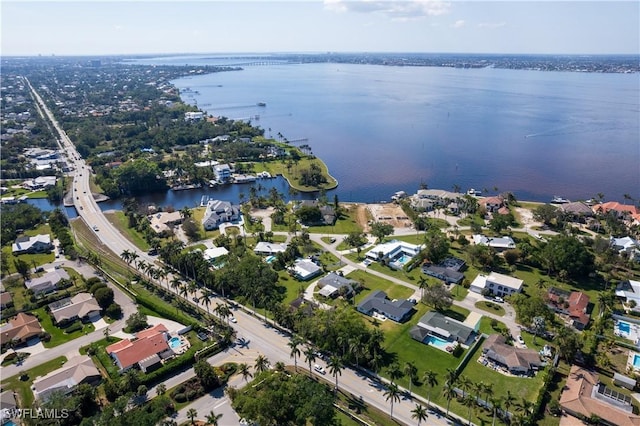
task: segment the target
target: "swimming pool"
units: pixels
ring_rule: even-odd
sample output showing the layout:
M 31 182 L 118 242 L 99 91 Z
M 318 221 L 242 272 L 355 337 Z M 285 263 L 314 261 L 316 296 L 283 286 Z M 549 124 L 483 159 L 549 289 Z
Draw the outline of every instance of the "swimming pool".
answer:
M 429 336 L 426 341 L 427 344 L 435 347 L 441 350 L 446 351 L 447 346 L 448 347 L 452 347 L 453 343 L 435 336 Z
M 171 349 L 174 349 L 181 346 L 181 339 L 178 337 L 173 337 L 168 342 Z
M 640 355 L 636 354 L 633 359 L 633 366 L 636 370 L 640 370 Z
M 630 324 L 626 322 L 622 321 L 618 321 L 617 328 L 618 326 L 619 331 L 629 334 L 630 330 Z
M 266 256 L 265 261 L 268 263 L 272 263 L 276 258 L 276 256 L 271 255 L 267 257 Z

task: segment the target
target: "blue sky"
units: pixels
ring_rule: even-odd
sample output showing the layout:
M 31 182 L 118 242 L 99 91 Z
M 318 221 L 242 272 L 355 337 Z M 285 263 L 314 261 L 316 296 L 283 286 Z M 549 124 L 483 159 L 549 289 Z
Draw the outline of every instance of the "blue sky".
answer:
M 586 54 L 640 53 L 640 2 L 636 0 L 612 1 L 530 1 L 510 0 L 496 1 L 422 0 L 418 1 L 336 0 L 314 1 L 297 0 L 283 1 L 107 1 L 48 1 L 1 0 L 1 55 L 66 55 L 176 53 L 259 52 L 421 52 Z

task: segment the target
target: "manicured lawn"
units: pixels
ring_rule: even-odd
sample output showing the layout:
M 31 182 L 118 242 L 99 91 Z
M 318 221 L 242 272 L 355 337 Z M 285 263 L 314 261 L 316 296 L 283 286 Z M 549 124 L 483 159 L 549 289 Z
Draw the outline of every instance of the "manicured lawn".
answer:
M 202 222 L 206 208 L 207 207 L 198 207 L 191 209 L 192 215 L 195 222 L 200 226 L 201 236 L 205 239 L 212 239 L 217 237 L 220 235 L 220 231 L 218 229 L 209 231 L 205 231 L 202 227 Z
M 287 167 L 287 162 L 278 160 L 267 162 L 254 163 L 254 171 L 257 173 L 263 171 L 267 171 L 273 176 L 280 174 L 284 176 L 292 187 L 301 192 L 313 192 L 322 189 L 333 189 L 339 184 L 329 173 L 328 169 L 324 162 L 318 158 L 312 158 L 305 157 L 292 164 L 290 168 Z M 318 165 L 328 182 L 318 187 L 311 187 L 302 185 L 299 181 L 303 170 L 309 169 L 312 163 Z
M 61 356 L 46 362 L 25 372 L 28 376 L 28 379 L 24 381 L 20 380 L 20 374 L 7 378 L 2 380 L 2 389 L 11 389 L 19 394 L 21 402 L 20 406 L 26 408 L 33 407 L 34 397 L 31 387 L 34 381 L 37 377 L 45 375 L 59 368 L 67 361 L 67 357 Z
M 55 256 L 53 252 L 49 253 L 29 254 L 22 254 L 15 257 L 12 253 L 11 245 L 2 247 L 1 255 L 6 258 L 8 266 L 8 273 L 12 274 L 16 272 L 14 262 L 17 258 L 27 263 L 31 270 L 35 267 L 49 263 L 53 262 L 55 260 Z
M 298 298 L 299 294 L 307 288 L 313 280 L 317 280 L 319 277 L 314 278 L 312 281 L 302 282 L 304 281 L 299 281 L 295 278 L 289 275 L 287 271 L 281 270 L 283 271 L 278 271 L 279 279 L 278 284 L 286 289 L 284 298 L 283 303 L 288 305 L 290 303 L 294 300 Z
M 479 332 L 484 333 L 488 335 L 493 334 L 500 333 L 501 330 L 506 330 L 507 328 L 505 324 L 501 322 L 496 320 L 497 323 L 495 328 L 491 326 L 492 318 L 487 317 L 483 316 L 480 322 Z
M 51 316 L 46 312 L 44 306 L 33 311 L 33 314 L 38 316 L 40 323 L 44 330 L 50 334 L 51 338 L 49 342 L 43 342 L 43 345 L 47 348 L 51 348 L 67 342 L 95 330 L 94 324 L 84 324 L 82 329 L 68 334 L 63 331 L 65 330 L 54 325 Z
M 36 228 L 30 229 L 25 230 L 24 234 L 28 236 L 35 236 L 41 234 L 46 235 L 50 235 L 53 240 L 54 237 L 52 233 L 51 234 L 51 229 L 48 223 L 44 223 L 37 226 Z
M 348 234 L 352 232 L 362 232 L 362 227 L 357 224 L 357 217 L 356 206 L 351 206 L 346 208 L 342 207 L 342 213 L 333 226 L 317 226 L 309 227 L 309 232 L 312 233 L 341 234 Z
M 118 369 L 113 360 L 106 352 L 105 348 L 108 346 L 121 340 L 120 338 L 110 336 L 108 340 L 105 338 L 92 343 L 92 344 L 80 348 L 80 354 L 85 355 L 89 347 L 93 347 L 95 351 L 91 357 L 94 363 L 101 372 L 112 378 L 118 377 Z
M 348 278 L 358 281 L 363 282 L 364 288 L 356 297 L 356 304 L 359 302 L 374 290 L 381 290 L 386 292 L 388 298 L 392 299 L 409 298 L 413 293 L 412 289 L 399 285 L 392 282 L 365 272 L 361 270 L 355 270 L 347 275 Z
M 151 248 L 142 234 L 133 228 L 128 228 L 128 219 L 125 215 L 123 211 L 117 211 L 113 212 L 105 213 L 105 217 L 130 241 L 142 250 L 147 251 Z
M 480 302 L 476 302 L 475 307 L 491 313 L 497 315 L 503 316 L 505 315 L 505 311 L 503 307 L 496 303 L 488 301 L 478 301 Z

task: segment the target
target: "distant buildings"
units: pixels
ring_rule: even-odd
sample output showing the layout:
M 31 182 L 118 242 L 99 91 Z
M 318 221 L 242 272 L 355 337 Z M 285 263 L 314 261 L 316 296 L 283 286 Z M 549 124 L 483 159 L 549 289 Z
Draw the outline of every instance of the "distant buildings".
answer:
M 383 316 L 397 322 L 403 322 L 409 318 L 414 310 L 414 304 L 406 299 L 389 300 L 385 292 L 380 290 L 376 290 L 371 293 L 358 304 L 357 310 L 362 313 L 371 316 L 375 313 Z
M 201 121 L 204 117 L 204 113 L 200 111 L 196 111 L 198 112 L 185 112 L 184 117 L 185 121 Z
M 231 202 L 216 200 L 209 200 L 207 204 L 202 223 L 205 230 L 211 230 L 218 229 L 221 224 L 239 220 L 240 216 L 240 212 L 239 207 L 230 203 Z
M 494 272 L 492 272 L 487 276 L 480 274 L 477 276 L 471 284 L 469 290 L 478 293 L 483 294 L 483 290 L 486 289 L 493 295 L 502 297 L 521 292 L 523 284 L 523 280 Z
M 17 255 L 27 253 L 29 254 L 49 252 L 54 248 L 49 234 L 40 234 L 32 237 L 25 236 L 18 237 L 12 245 L 12 253 Z

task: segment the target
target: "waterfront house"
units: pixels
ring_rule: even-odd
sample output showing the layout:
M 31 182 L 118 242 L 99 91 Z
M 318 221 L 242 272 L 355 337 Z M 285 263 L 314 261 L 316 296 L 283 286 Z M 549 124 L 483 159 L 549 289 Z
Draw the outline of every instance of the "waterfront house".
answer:
M 169 337 L 167 328 L 162 324 L 157 324 L 156 326 L 141 331 L 136 334 L 135 339 L 126 339 L 113 344 L 106 347 L 106 351 L 113 359 L 121 372 L 137 366 L 145 373 L 157 369 L 161 364 L 163 360 L 174 356 L 175 354 L 169 346 L 168 341 Z
M 405 299 L 399 299 L 389 300 L 385 292 L 380 290 L 376 290 L 371 293 L 359 303 L 357 310 L 362 313 L 371 316 L 378 314 L 397 322 L 403 322 L 409 318 L 414 311 L 414 307 L 413 303 Z
M 207 204 L 203 219 L 202 220 L 202 224 L 205 230 L 213 230 L 219 228 L 220 224 L 236 221 L 240 218 L 240 212 L 239 207 L 230 203 L 231 202 L 216 200 L 209 200 Z
M 588 307 L 591 299 L 584 293 L 575 291 L 569 292 L 552 286 L 547 292 L 545 299 L 549 308 L 563 317 L 567 323 L 579 330 L 584 329 L 590 320 L 590 316 L 588 313 Z
M 512 294 L 521 292 L 523 284 L 523 280 L 513 277 L 501 274 L 492 271 L 488 276 L 481 274 L 478 275 L 471 284 L 469 290 L 478 293 L 482 294 L 484 289 L 487 289 L 492 295 L 503 297 L 508 296 Z
M 184 117 L 185 121 L 199 121 L 203 119 L 204 117 L 204 113 L 200 111 L 192 112 L 185 112 Z
M 254 249 L 254 253 L 261 255 L 276 255 L 277 253 L 284 252 L 287 247 L 287 243 L 274 243 L 261 241 L 257 243 Z
M 516 245 L 514 241 L 511 237 L 507 236 L 499 237 L 487 237 L 483 235 L 476 234 L 472 236 L 474 244 L 479 245 L 488 246 L 494 249 L 499 252 L 510 249 L 515 249 Z
M 632 205 L 628 205 L 617 202 L 607 202 L 593 206 L 593 211 L 597 214 L 606 214 L 611 213 L 615 215 L 619 218 L 630 217 L 640 214 L 640 210 L 636 206 Z
M 493 197 L 486 197 L 479 200 L 479 205 L 485 207 L 487 213 L 491 213 L 498 212 L 501 208 L 505 207 L 504 201 L 503 197 L 499 196 L 495 196 Z
M 625 281 L 620 281 L 616 288 L 615 295 L 627 306 L 625 307 L 635 311 L 640 311 L 640 281 L 627 280 Z
M 482 351 L 486 359 L 508 370 L 511 374 L 522 375 L 529 375 L 538 370 L 543 364 L 538 353 L 532 349 L 517 348 L 511 345 L 506 344 L 506 338 L 500 334 L 492 334 L 484 342 Z
M 217 181 L 223 183 L 229 182 L 231 178 L 231 167 L 227 164 L 216 164 L 213 168 L 214 173 Z
M 16 255 L 28 253 L 29 254 L 49 252 L 54 248 L 49 234 L 40 234 L 32 237 L 26 236 L 18 237 L 12 245 L 12 253 Z
M 607 387 L 604 383 L 600 382 L 600 377 L 598 373 L 579 366 L 573 365 L 568 376 L 559 401 L 568 421 L 572 424 L 582 424 L 582 419 L 597 416 L 600 424 L 615 426 L 640 426 L 640 416 L 633 413 L 633 407 L 631 397 Z
M 32 315 L 21 312 L 9 320 L 7 324 L 0 326 L 0 341 L 2 346 L 3 346 L 12 340 L 15 344 L 21 344 L 34 337 L 38 336 L 43 330 L 38 320 L 38 318 Z
M 291 274 L 302 281 L 306 281 L 322 273 L 322 268 L 310 259 L 297 259 L 295 262 L 293 267 L 290 271 Z
M 183 218 L 182 214 L 178 210 L 173 212 L 158 212 L 148 216 L 150 223 L 150 227 L 156 234 L 160 234 L 164 232 L 168 232 L 175 226 L 183 222 Z
M 619 253 L 619 255 L 626 257 L 633 261 L 640 261 L 640 242 L 628 236 L 627 237 L 619 238 L 610 237 L 610 243 L 611 247 Z
M 79 319 L 82 321 L 87 321 L 95 318 L 99 320 L 101 308 L 95 298 L 90 293 L 79 293 L 72 297 L 59 300 L 48 305 L 50 312 L 54 319 L 55 323 L 59 325 Z
M 477 335 L 477 330 L 475 329 L 479 324 L 479 317 L 474 327 L 471 326 L 435 311 L 431 311 L 422 316 L 418 322 L 409 332 L 410 335 L 413 339 L 423 343 L 428 343 L 430 337 L 441 339 L 452 344 L 457 343 L 468 346 L 474 340 Z
M 42 403 L 47 401 L 54 392 L 60 392 L 64 395 L 69 395 L 79 384 L 88 384 L 95 385 L 103 378 L 88 355 L 84 355 L 71 358 L 62 367 L 34 380 L 32 387 L 35 398 Z
M 355 281 L 344 277 L 333 272 L 332 272 L 317 281 L 317 287 L 320 289 L 319 294 L 325 297 L 336 297 L 341 293 L 343 293 L 345 297 L 350 297 L 353 295 L 354 291 L 353 287 L 359 283 Z
M 304 207 L 309 208 L 317 208 L 319 211 L 319 215 L 320 219 L 312 223 L 304 223 L 309 226 L 320 225 L 332 225 L 336 222 L 337 217 L 335 209 L 331 206 L 327 205 L 320 205 L 319 200 L 302 200 L 301 202 L 294 204 L 293 211 L 295 212 Z
M 40 176 L 35 178 L 24 181 L 22 185 L 25 189 L 28 189 L 34 191 L 44 189 L 51 186 L 55 186 L 57 180 L 56 176 Z
M 591 208 L 583 202 L 573 202 L 562 204 L 558 206 L 559 210 L 574 221 L 578 221 L 582 220 L 586 217 L 590 217 L 593 216 L 593 212 Z
M 63 269 L 56 269 L 46 273 L 40 277 L 33 278 L 24 282 L 24 284 L 27 289 L 32 290 L 34 294 L 44 294 L 56 291 L 58 284 L 63 280 L 69 280 L 70 278 L 69 274 Z

